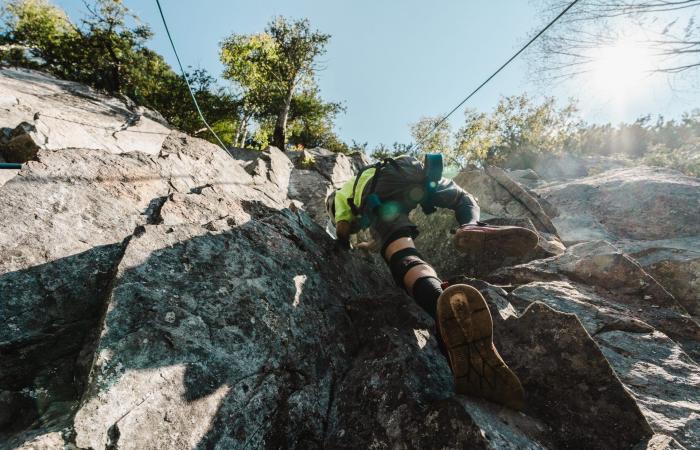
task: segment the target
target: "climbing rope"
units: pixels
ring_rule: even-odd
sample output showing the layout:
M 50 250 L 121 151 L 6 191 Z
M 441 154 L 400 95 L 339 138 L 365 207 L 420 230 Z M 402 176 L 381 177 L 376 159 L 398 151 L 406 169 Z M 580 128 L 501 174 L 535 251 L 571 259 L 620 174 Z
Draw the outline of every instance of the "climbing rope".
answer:
M 416 149 L 420 148 L 431 135 L 456 111 L 492 79 L 502 70 L 514 60 L 563 16 L 580 0 L 574 0 L 539 32 L 531 39 L 483 82 L 467 96 L 456 106 L 436 123 L 422 139 L 418 140 L 415 147 Z
M 156 2 L 164 27 L 177 61 L 182 75 L 185 81 L 194 104 L 199 116 L 206 127 L 216 139 L 222 148 L 228 153 L 228 149 L 216 133 L 210 126 L 206 120 L 197 101 L 178 54 L 170 32 L 159 0 L 156 0 Z
M 424 137 L 417 142 L 415 148 L 420 148 L 431 135 L 455 112 L 482 88 L 524 51 L 553 25 L 573 7 L 573 6 L 581 0 L 574 0 L 540 31 L 475 89 L 471 92 L 456 106 L 438 121 L 428 132 Z M 228 153 L 228 149 L 216 133 L 210 126 L 206 120 L 197 101 L 181 61 L 170 32 L 159 0 L 155 0 L 167 35 L 179 66 L 182 75 L 185 81 L 194 104 L 200 118 L 206 127 L 216 139 L 222 148 Z M 17 165 L 0 163 L 0 169 L 21 168 L 21 165 Z

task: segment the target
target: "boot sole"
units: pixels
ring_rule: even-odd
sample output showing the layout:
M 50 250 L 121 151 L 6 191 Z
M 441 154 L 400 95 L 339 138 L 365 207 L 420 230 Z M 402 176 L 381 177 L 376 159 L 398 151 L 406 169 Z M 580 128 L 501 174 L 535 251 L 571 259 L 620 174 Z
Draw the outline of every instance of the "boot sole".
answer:
M 497 256 L 504 257 L 516 257 L 525 255 L 536 247 L 539 241 L 538 234 L 526 228 L 514 227 L 502 228 L 491 231 L 458 231 L 454 238 L 457 249 L 463 253 L 473 255 L 480 258 Z
M 520 411 L 524 405 L 524 391 L 518 378 L 508 367 L 498 353 L 493 343 L 493 328 L 491 316 L 485 300 L 478 290 L 466 285 L 453 285 L 444 291 L 438 302 L 437 313 L 443 340 L 447 348 L 452 369 L 457 393 L 480 397 L 496 402 Z

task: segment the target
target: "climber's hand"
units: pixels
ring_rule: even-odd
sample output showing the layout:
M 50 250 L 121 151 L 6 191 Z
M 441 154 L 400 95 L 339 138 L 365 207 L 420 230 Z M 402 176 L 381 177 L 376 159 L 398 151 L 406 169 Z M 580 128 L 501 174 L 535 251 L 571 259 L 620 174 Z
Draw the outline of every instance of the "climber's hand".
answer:
M 376 242 L 375 240 L 371 240 L 369 241 L 361 242 L 355 245 L 354 248 L 359 249 L 370 251 L 375 250 L 376 248 Z

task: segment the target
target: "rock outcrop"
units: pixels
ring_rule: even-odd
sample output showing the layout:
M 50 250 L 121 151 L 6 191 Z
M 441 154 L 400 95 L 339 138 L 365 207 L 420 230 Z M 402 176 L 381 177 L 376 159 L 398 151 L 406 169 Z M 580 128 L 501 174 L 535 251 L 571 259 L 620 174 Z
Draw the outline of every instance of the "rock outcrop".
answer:
M 86 88 L 32 72 L 1 69 L 2 98 L 16 98 L 0 111 L 0 124 L 8 131 L 3 150 L 25 154 L 26 165 L 0 186 L 0 380 L 0 448 L 42 449 L 341 448 L 529 449 L 562 448 L 649 449 L 699 447 L 699 329 L 675 298 L 634 260 L 609 244 L 595 242 L 564 248 L 546 219 L 551 216 L 538 197 L 509 178 L 497 185 L 508 194 L 503 221 L 514 221 L 538 231 L 543 241 L 538 250 L 522 260 L 489 262 L 478 274 L 487 281 L 460 276 L 475 273 L 469 260 L 454 259 L 452 274 L 482 290 L 492 309 L 496 345 L 526 386 L 526 410 L 514 412 L 482 400 L 455 395 L 449 368 L 436 346 L 433 322 L 411 299 L 395 289 L 378 255 L 338 250 L 324 230 L 322 192 L 342 184 L 366 160 L 314 150 L 288 155 L 272 147 L 262 152 L 240 149 L 228 151 L 163 126 L 155 113 L 141 110 L 139 122 L 159 130 L 129 144 L 119 141 L 125 133 L 95 132 L 91 124 L 116 124 L 136 110 L 123 101 L 102 96 Z M 18 125 L 54 108 L 63 125 L 46 132 L 50 146 L 35 139 L 16 141 Z M 423 227 L 438 252 L 448 256 L 450 222 L 437 214 L 427 217 L 439 228 Z M 491 189 L 503 174 L 485 175 Z
M 300 204 L 316 222 L 322 225 L 326 223 L 327 215 L 325 208 L 325 199 L 332 190 L 339 188 L 361 168 L 370 163 L 364 154 L 357 153 L 352 155 L 337 154 L 323 149 L 310 149 L 297 152 L 293 152 L 289 155 L 295 166 L 290 182 L 288 194 L 291 199 L 297 200 Z
M 673 170 L 643 167 L 635 167 L 609 171 L 583 178 L 552 183 L 539 187 L 535 191 L 558 209 L 559 213 L 553 220 L 563 241 L 569 243 L 600 239 L 612 242 L 630 254 L 691 312 L 698 317 L 700 313 L 700 223 L 697 216 L 700 209 L 700 180 L 685 176 Z

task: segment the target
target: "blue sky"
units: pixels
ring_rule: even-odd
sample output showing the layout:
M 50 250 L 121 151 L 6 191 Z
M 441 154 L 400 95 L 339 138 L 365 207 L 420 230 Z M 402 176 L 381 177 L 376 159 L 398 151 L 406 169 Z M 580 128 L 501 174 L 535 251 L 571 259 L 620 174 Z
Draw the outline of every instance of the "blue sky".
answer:
M 463 0 L 345 0 L 265 0 L 249 1 L 202 0 L 195 2 L 177 0 L 160 0 L 184 65 L 207 68 L 214 75 L 221 75 L 221 65 L 218 59 L 218 43 L 229 34 L 260 32 L 272 16 L 281 15 L 292 18 L 308 17 L 313 26 L 333 36 L 323 59 L 326 69 L 318 75 L 324 99 L 343 102 L 348 111 L 337 120 L 337 130 L 342 140 L 368 141 L 371 147 L 379 143 L 410 142 L 409 124 L 424 116 L 434 116 L 446 113 L 522 45 L 533 30 L 542 26 L 545 19 L 538 16 L 536 5 L 524 0 L 467 1 Z M 499 97 L 527 92 L 535 96 L 554 95 L 560 98 L 579 97 L 582 116 L 589 122 L 628 121 L 647 113 L 675 117 L 699 104 L 700 94 L 697 90 L 678 92 L 660 78 L 641 86 L 613 104 L 609 93 L 589 80 L 569 80 L 554 86 L 541 87 L 528 78 L 526 59 L 518 59 L 465 105 L 484 112 L 493 108 Z M 175 59 L 167 41 L 154 0 L 125 0 L 126 5 L 154 30 L 155 36 L 149 45 L 175 67 Z M 52 0 L 75 18 L 83 14 L 82 0 Z M 459 126 L 462 116 L 461 110 L 450 119 L 455 127 Z

